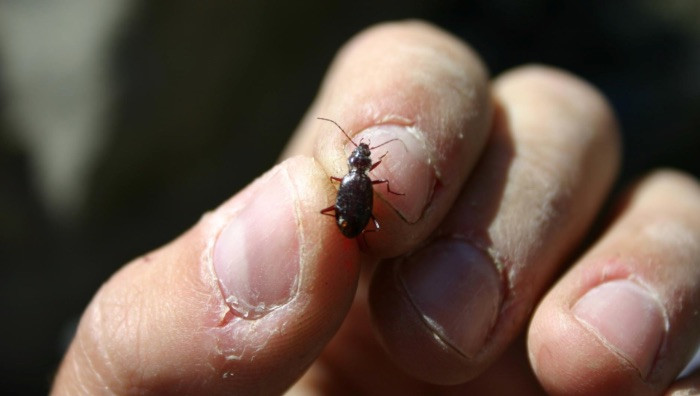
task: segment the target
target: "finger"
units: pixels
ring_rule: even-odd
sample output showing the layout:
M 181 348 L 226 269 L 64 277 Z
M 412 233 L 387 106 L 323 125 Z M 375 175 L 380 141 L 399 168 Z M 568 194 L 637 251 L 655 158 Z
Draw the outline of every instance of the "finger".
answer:
M 491 103 L 485 70 L 477 56 L 459 40 L 427 24 L 414 22 L 384 24 L 361 33 L 340 51 L 327 76 L 318 97 L 309 111 L 286 154 L 312 153 L 329 175 L 340 177 L 348 173 L 348 156 L 355 147 L 334 124 L 314 118 L 323 117 L 334 120 L 350 135 L 355 145 L 364 142 L 376 147 L 393 139 L 399 140 L 371 150 L 374 163 L 385 154 L 381 164 L 370 173 L 371 179 L 387 179 L 391 190 L 405 194 L 395 195 L 388 192 L 387 185 L 374 186 L 381 200 L 375 200 L 374 212 L 381 225 L 381 231 L 365 235 L 372 254 L 390 256 L 405 252 L 431 232 L 449 208 L 478 157 L 486 139 L 491 117 Z
M 415 376 L 436 383 L 460 383 L 475 377 L 497 359 L 524 327 L 529 315 L 553 274 L 584 233 L 612 182 L 619 158 L 615 123 L 605 100 L 590 86 L 568 74 L 543 67 L 525 67 L 497 78 L 493 93 L 500 105 L 490 140 L 479 164 L 431 243 L 410 255 L 378 268 L 370 293 L 374 322 L 386 348 L 398 363 Z
M 535 313 L 529 335 L 530 359 L 540 380 L 548 391 L 558 394 L 660 394 L 677 376 L 697 348 L 700 334 L 700 318 L 697 314 L 700 301 L 700 188 L 690 177 L 670 172 L 659 172 L 644 180 L 630 196 L 622 213 L 602 238 L 549 293 Z
M 317 210 L 331 194 L 331 187 L 324 183 L 323 173 L 314 161 L 297 157 L 283 162 L 212 213 L 208 214 L 194 227 L 172 243 L 127 265 L 103 286 L 88 307 L 54 384 L 54 393 L 128 393 L 244 394 L 281 392 L 296 379 L 318 354 L 339 326 L 350 305 L 358 279 L 357 248 L 333 232 Z

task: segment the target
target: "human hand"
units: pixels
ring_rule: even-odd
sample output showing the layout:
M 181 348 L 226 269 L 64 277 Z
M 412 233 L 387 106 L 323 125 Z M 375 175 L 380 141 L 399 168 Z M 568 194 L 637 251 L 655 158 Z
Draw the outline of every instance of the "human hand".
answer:
M 373 28 L 355 38 L 340 52 L 319 94 L 285 153 L 284 161 L 211 213 L 175 241 L 126 265 L 101 288 L 87 309 L 55 380 L 53 393 L 279 393 L 292 386 L 291 391 L 329 393 L 541 393 L 537 380 L 552 394 L 656 394 L 690 385 L 672 382 L 692 354 L 698 341 L 700 291 L 700 232 L 700 189 L 695 181 L 677 173 L 660 171 L 640 182 L 627 193 L 604 235 L 558 279 L 573 252 L 580 247 L 614 179 L 620 156 L 615 121 L 608 104 L 592 87 L 566 73 L 543 67 L 519 68 L 496 78 L 491 85 L 477 55 L 454 38 L 422 23 L 397 23 Z M 366 235 L 367 249 L 362 253 L 356 241 L 343 238 L 331 219 L 318 213 L 333 202 L 336 190 L 327 177 L 345 175 L 349 142 L 332 126 L 314 117 L 332 117 L 354 136 L 377 143 L 396 137 L 402 142 L 381 147 L 389 153 L 372 177 L 388 179 L 404 196 L 395 196 L 378 186 L 374 210 L 383 230 Z

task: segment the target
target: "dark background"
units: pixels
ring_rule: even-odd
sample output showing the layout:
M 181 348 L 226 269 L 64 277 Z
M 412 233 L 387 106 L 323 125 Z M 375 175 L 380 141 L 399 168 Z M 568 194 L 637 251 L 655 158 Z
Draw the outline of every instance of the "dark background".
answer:
M 128 260 L 168 241 L 196 222 L 202 213 L 218 205 L 272 165 L 315 94 L 324 73 L 336 50 L 352 35 L 375 22 L 417 17 L 433 22 L 467 41 L 482 55 L 493 75 L 523 63 L 536 62 L 563 67 L 594 83 L 607 95 L 618 113 L 624 138 L 624 164 L 617 188 L 657 166 L 672 166 L 700 176 L 700 119 L 700 3 L 693 1 L 435 1 L 340 2 L 204 1 L 177 1 L 134 2 L 123 27 L 112 39 L 109 54 L 113 98 L 105 126 L 109 140 L 89 174 L 86 197 L 78 210 L 67 215 L 50 210 L 36 188 L 28 150 L 8 136 L 22 128 L 5 117 L 13 99 L 0 82 L 0 313 L 3 323 L 0 327 L 0 392 L 45 393 L 81 312 L 102 282 Z M 0 54 L 0 72 L 6 55 Z M 43 2 L 33 2 L 40 11 Z

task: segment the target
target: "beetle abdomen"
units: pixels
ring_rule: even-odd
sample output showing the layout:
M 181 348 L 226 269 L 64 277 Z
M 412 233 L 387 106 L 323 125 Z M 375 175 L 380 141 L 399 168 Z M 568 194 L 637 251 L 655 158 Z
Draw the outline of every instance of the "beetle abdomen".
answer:
M 355 237 L 361 233 L 367 225 L 371 217 L 373 204 L 373 189 L 372 182 L 367 174 L 356 172 L 350 172 L 342 180 L 337 196 L 335 207 L 337 225 L 342 233 L 349 238 Z

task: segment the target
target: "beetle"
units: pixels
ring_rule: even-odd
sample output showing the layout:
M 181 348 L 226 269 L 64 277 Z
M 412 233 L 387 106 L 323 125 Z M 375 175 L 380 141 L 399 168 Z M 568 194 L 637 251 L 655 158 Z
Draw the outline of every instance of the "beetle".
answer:
M 373 203 L 373 186 L 377 184 L 386 184 L 388 192 L 397 195 L 406 195 L 391 190 L 389 180 L 385 179 L 377 180 L 372 180 L 367 173 L 376 168 L 388 152 L 381 156 L 377 162 L 372 163 L 371 150 L 382 146 L 398 139 L 392 139 L 373 147 L 361 141 L 357 145 L 339 124 L 330 119 L 318 117 L 319 120 L 329 121 L 338 127 L 341 131 L 355 147 L 353 151 L 348 158 L 348 174 L 341 178 L 330 175 L 330 181 L 340 182 L 335 204 L 321 210 L 321 214 L 335 217 L 337 226 L 343 235 L 348 238 L 354 238 L 365 232 L 375 232 L 380 230 L 380 224 L 372 213 Z M 374 222 L 374 229 L 366 229 L 370 219 Z

